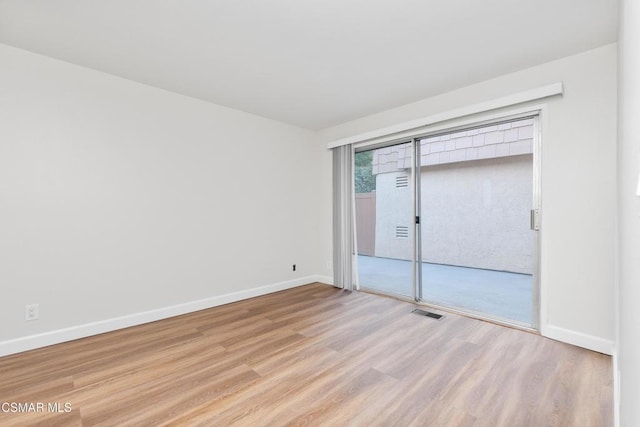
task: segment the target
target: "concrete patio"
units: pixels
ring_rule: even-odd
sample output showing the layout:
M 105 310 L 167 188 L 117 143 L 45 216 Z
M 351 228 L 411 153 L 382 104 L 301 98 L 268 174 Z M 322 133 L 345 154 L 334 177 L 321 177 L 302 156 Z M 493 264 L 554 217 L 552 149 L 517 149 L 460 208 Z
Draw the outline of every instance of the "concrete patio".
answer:
M 423 296 L 426 301 L 445 306 L 449 306 L 481 313 L 511 321 L 520 322 L 531 326 L 532 296 L 532 275 L 426 263 L 422 263 Z M 359 281 L 361 287 L 406 296 L 412 296 L 411 261 L 358 255 Z

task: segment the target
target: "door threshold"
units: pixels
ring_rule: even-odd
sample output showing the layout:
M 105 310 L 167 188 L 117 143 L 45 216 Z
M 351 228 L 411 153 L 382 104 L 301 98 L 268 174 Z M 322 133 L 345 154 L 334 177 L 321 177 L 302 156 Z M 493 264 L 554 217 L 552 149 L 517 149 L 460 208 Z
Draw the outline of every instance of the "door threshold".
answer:
M 479 320 L 494 324 L 535 334 L 540 335 L 539 330 L 520 322 L 510 320 L 496 317 L 489 316 L 483 313 L 480 313 L 469 310 L 463 310 L 452 307 L 440 305 L 423 301 L 417 301 L 415 304 L 462 316 Z
M 539 330 L 525 324 L 513 322 L 505 319 L 491 317 L 481 313 L 470 311 L 462 310 L 447 306 L 444 306 L 424 301 L 416 301 L 411 297 L 361 286 L 360 291 L 371 294 L 391 298 L 402 301 L 407 302 L 423 307 L 428 307 L 436 310 L 441 311 L 498 325 L 530 333 L 537 335 L 541 335 Z

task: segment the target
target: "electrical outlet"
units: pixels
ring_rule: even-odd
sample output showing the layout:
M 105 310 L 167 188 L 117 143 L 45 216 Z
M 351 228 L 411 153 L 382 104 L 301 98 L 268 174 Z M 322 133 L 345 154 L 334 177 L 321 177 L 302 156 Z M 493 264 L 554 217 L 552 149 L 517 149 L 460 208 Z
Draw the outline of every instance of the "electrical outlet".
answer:
M 296 271 L 296 264 L 293 264 L 292 267 L 292 271 Z
M 26 305 L 25 308 L 25 320 L 29 321 L 33 320 L 37 320 L 39 317 L 39 304 L 32 304 L 30 305 Z

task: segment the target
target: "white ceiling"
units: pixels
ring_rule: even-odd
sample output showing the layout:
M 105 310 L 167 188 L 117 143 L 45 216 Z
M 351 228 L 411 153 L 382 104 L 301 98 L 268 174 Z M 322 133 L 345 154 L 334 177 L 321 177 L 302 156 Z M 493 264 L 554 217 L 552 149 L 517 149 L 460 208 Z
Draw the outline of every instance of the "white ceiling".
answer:
M 0 42 L 158 87 L 310 129 L 319 129 L 609 43 L 617 40 L 617 0 L 232 0 L 0 0 Z

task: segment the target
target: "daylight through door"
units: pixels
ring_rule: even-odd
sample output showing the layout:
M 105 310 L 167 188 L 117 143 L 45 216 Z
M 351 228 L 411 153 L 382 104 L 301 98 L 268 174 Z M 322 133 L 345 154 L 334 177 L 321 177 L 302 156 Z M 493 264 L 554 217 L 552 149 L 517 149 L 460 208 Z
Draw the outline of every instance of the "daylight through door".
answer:
M 537 217 L 539 206 L 537 162 L 537 117 L 526 117 L 507 121 L 415 138 L 411 142 L 356 152 L 354 171 L 359 283 L 363 289 L 412 298 L 432 305 L 449 308 L 525 327 L 536 327 L 538 307 L 537 268 Z

